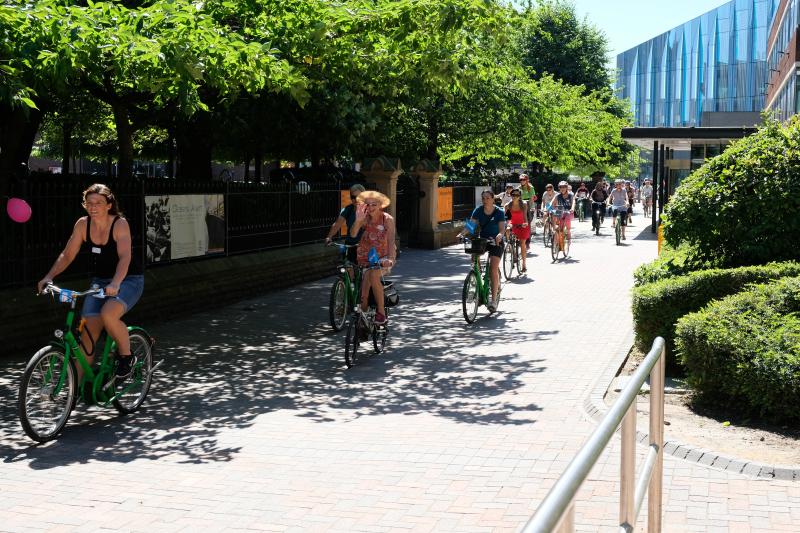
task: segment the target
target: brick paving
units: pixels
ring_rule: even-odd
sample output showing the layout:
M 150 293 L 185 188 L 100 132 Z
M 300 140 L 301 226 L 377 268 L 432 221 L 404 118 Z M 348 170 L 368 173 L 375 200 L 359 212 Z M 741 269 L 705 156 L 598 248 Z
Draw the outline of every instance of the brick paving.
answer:
M 530 278 L 508 284 L 499 313 L 467 327 L 460 313 L 460 292 L 468 261 L 458 247 L 437 251 L 405 251 L 396 270 L 403 304 L 393 313 L 388 351 L 349 371 L 343 365 L 343 334 L 330 334 L 325 325 L 329 280 L 278 292 L 181 320 L 146 325 L 157 338 L 157 359 L 165 359 L 144 409 L 124 419 L 109 410 L 79 406 L 59 441 L 32 447 L 19 428 L 15 412 L 16 386 L 27 356 L 2 361 L 0 376 L 0 531 L 347 531 L 516 531 L 522 526 L 595 426 L 581 408 L 607 367 L 625 354 L 630 344 L 631 321 L 629 292 L 633 267 L 655 256 L 655 243 L 638 218 L 624 247 L 616 248 L 607 226 L 602 237 L 589 236 L 587 223 L 579 224 L 570 260 L 554 265 L 540 243 L 529 261 Z M 800 483 L 752 478 L 669 457 L 665 458 L 665 531 L 797 531 L 800 520 Z M 579 493 L 576 522 L 580 531 L 612 530 L 617 514 L 619 447 L 615 439 Z

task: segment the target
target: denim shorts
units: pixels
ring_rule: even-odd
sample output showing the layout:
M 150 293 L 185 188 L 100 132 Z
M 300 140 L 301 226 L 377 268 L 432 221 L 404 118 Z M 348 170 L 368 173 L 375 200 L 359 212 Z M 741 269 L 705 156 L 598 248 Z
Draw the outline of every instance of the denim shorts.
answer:
M 116 301 L 122 303 L 126 313 L 137 303 L 143 293 L 144 283 L 144 275 L 131 275 L 124 278 L 119 289 L 118 294 L 114 297 L 109 297 L 104 299 L 88 296 L 84 300 L 82 311 L 82 317 L 92 317 L 99 316 L 103 305 L 108 301 Z M 111 278 L 91 278 L 91 285 L 98 284 L 102 289 L 111 282 Z

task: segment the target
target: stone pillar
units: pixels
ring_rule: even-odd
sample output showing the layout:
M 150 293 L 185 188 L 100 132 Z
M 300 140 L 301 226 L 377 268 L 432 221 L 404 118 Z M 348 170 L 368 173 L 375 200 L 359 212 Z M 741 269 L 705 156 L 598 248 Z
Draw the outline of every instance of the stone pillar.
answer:
M 392 217 L 396 217 L 397 187 L 398 177 L 403 173 L 399 159 L 392 161 L 385 157 L 379 157 L 372 159 L 365 159 L 362 166 L 361 171 L 367 178 L 367 180 L 376 184 L 377 190 L 389 197 L 391 203 L 387 211 Z
M 412 167 L 411 174 L 417 177 L 420 190 L 419 223 L 419 229 L 417 241 L 421 247 L 436 249 L 442 246 L 441 238 L 438 221 L 438 186 L 439 178 L 443 173 L 438 163 L 424 160 Z

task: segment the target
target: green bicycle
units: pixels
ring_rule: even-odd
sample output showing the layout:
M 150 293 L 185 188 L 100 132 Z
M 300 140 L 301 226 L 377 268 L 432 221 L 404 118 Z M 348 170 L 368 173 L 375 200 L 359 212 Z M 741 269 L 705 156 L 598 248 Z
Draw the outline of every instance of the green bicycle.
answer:
M 373 346 L 374 354 L 379 354 L 385 349 L 388 333 L 388 324 L 377 324 L 375 320 L 376 308 L 373 293 L 370 293 L 368 310 L 361 310 L 361 282 L 357 286 L 345 339 L 345 363 L 348 368 L 352 368 L 364 357 L 364 353 L 359 351 L 361 343 L 366 342 L 371 338 Z M 382 279 L 384 294 L 384 309 L 387 320 L 389 315 L 389 308 L 396 306 L 399 302 L 399 296 L 393 282 Z M 378 264 L 359 268 L 358 279 L 363 279 L 363 271 L 382 268 Z
M 116 383 L 114 357 L 116 345 L 111 336 L 107 335 L 99 361 L 93 365 L 89 363 L 84 352 L 87 348 L 78 343 L 74 321 L 76 304 L 81 297 L 105 297 L 103 289 L 95 288 L 82 292 L 76 292 L 48 284 L 42 294 L 58 295 L 58 302 L 70 304 L 64 330 L 55 330 L 56 340 L 36 352 L 26 366 L 19 389 L 18 412 L 22 428 L 29 437 L 38 442 L 45 442 L 53 439 L 63 430 L 79 397 L 88 405 L 114 406 L 122 415 L 135 412 L 143 403 L 151 385 L 152 373 L 163 361 L 153 366 L 152 359 L 154 339 L 141 327 L 129 327 L 132 357 L 135 357 L 131 377 L 120 385 Z M 83 369 L 82 379 L 78 383 L 76 363 Z
M 355 245 L 337 244 L 339 250 L 342 257 L 342 262 L 338 267 L 339 275 L 333 284 L 330 291 L 329 308 L 329 322 L 334 331 L 338 332 L 342 330 L 347 320 L 348 310 L 352 308 L 356 301 L 358 296 L 357 292 L 361 282 L 361 270 L 347 258 L 347 250 L 359 246 Z M 352 270 L 354 279 L 350 279 Z
M 472 268 L 465 279 L 462 292 L 462 307 L 463 315 L 467 323 L 472 324 L 476 319 L 478 308 L 482 305 L 488 306 L 491 292 L 491 277 L 490 260 L 486 261 L 485 265 L 481 265 L 481 258 L 487 250 L 487 246 L 491 239 L 481 238 L 464 239 L 464 252 L 472 255 Z M 496 306 L 500 300 L 502 284 L 498 288 Z M 490 315 L 495 312 L 490 310 Z

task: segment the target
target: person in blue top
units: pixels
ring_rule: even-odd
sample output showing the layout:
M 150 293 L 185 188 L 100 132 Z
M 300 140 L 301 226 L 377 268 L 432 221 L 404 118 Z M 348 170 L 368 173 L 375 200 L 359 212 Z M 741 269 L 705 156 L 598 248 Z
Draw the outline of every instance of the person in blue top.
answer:
M 497 295 L 500 284 L 499 266 L 503 252 L 502 240 L 505 232 L 506 216 L 505 210 L 495 205 L 494 200 L 495 196 L 492 190 L 486 190 L 481 193 L 482 205 L 476 207 L 470 216 L 471 222 L 475 227 L 480 227 L 479 236 L 491 240 L 487 247 L 490 258 L 491 280 L 491 299 L 487 306 L 493 313 L 496 309 Z M 461 237 L 470 231 L 466 229 L 460 235 Z
M 347 258 L 352 263 L 357 263 L 357 249 L 355 246 L 359 243 L 363 230 L 358 233 L 356 237 L 351 237 L 350 231 L 356 220 L 356 209 L 357 199 L 360 194 L 365 192 L 365 188 L 359 184 L 355 184 L 350 189 L 350 195 L 351 203 L 343 208 L 337 218 L 332 225 L 325 240 L 325 244 L 330 244 L 334 236 L 340 233 L 342 226 L 346 225 L 347 231 L 345 239 L 345 244 L 353 247 L 347 249 Z

